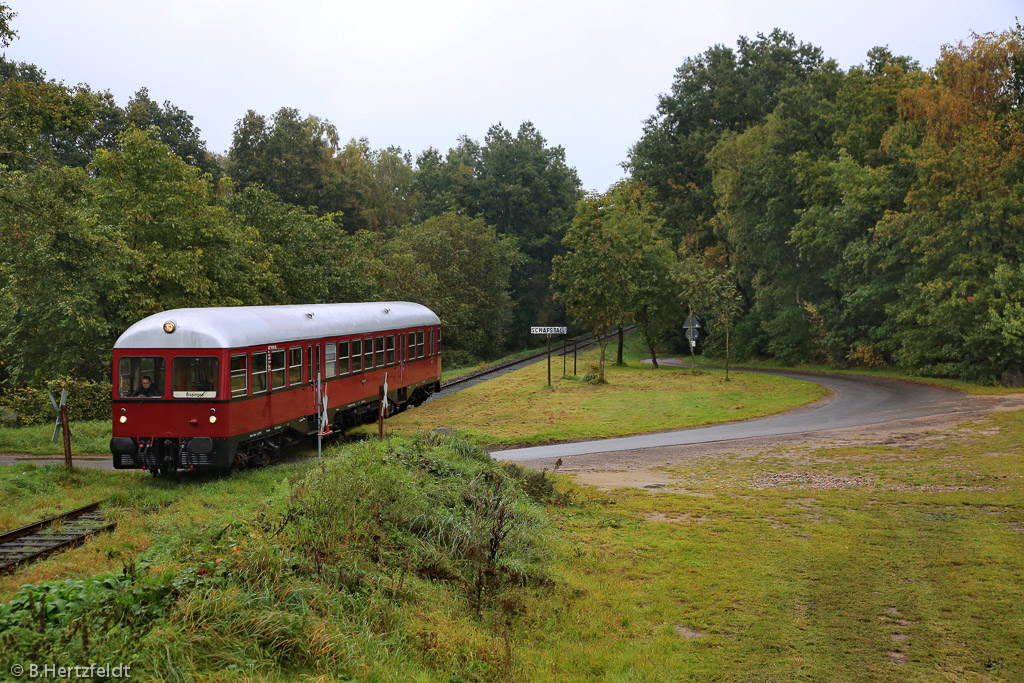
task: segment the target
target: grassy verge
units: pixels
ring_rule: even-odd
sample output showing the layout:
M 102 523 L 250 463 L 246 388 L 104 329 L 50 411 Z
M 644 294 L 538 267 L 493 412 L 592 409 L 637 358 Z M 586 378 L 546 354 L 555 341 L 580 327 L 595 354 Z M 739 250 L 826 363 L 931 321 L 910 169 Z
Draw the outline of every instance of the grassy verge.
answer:
M 229 478 L 157 480 L 139 475 L 28 467 L 0 468 L 0 512 L 6 524 L 38 517 L 37 512 L 113 494 L 119 530 L 0 581 L 0 671 L 15 661 L 130 662 L 133 678 L 173 680 L 295 680 L 305 675 L 330 680 L 404 681 L 923 680 L 1022 680 L 1024 674 L 1024 423 L 1019 412 L 996 413 L 947 435 L 928 434 L 881 447 L 790 447 L 767 452 L 743 451 L 691 458 L 657 473 L 670 488 L 601 491 L 540 475 L 500 467 L 467 442 L 433 436 L 348 446 L 326 461 L 274 467 Z M 510 538 L 498 562 L 487 564 L 494 538 Z M 500 534 L 502 518 L 516 520 L 507 537 Z M 81 624 L 97 629 L 84 647 Z M 39 620 L 41 595 L 48 597 L 45 619 Z
M 119 529 L 0 581 L 0 671 L 10 671 L 13 664 L 105 662 L 130 665 L 132 678 L 140 680 L 294 680 L 307 674 L 330 680 L 507 680 L 513 663 L 508 637 L 525 596 L 549 582 L 549 526 L 541 502 L 557 499 L 549 477 L 493 462 L 481 448 L 455 438 L 427 437 L 350 446 L 340 455 L 320 462 L 269 468 L 228 478 L 155 480 L 140 476 L 29 467 L 0 468 L 0 514 L 13 521 L 51 506 L 67 507 L 74 496 L 94 499 L 110 493 Z
M 1004 395 L 1024 393 L 1024 389 L 997 385 L 989 385 L 946 378 L 936 378 L 911 375 L 888 366 L 870 367 L 840 368 L 822 364 L 804 364 L 788 365 L 769 360 L 759 360 L 749 359 L 738 362 L 734 361 L 735 367 L 768 370 L 790 370 L 804 372 L 821 372 L 862 375 L 908 381 L 951 388 L 975 395 Z M 698 367 L 702 365 L 720 365 L 721 361 L 714 359 L 707 359 L 697 356 Z
M 812 402 L 828 394 L 827 390 L 815 384 L 753 373 L 733 373 L 729 383 L 719 371 L 702 371 L 694 375 L 689 369 L 664 366 L 657 369 L 638 361 L 643 356 L 636 340 L 629 343 L 625 366 L 606 365 L 607 385 L 594 385 L 579 376 L 561 377 L 561 362 L 552 361 L 552 387 L 547 387 L 547 365 L 543 361 L 462 391 L 387 420 L 386 430 L 400 435 L 441 427 L 454 427 L 487 446 L 523 445 L 610 437 L 699 426 L 768 415 Z M 598 358 L 596 350 L 580 354 L 577 368 L 581 373 Z M 362 434 L 373 430 L 363 427 Z
M 63 441 L 59 434 L 56 444 L 51 441 L 54 429 L 53 424 L 13 428 L 0 428 L 0 453 L 18 453 L 42 455 L 63 454 Z M 109 446 L 111 435 L 111 424 L 109 420 L 71 422 L 69 426 L 71 431 L 71 448 L 74 455 L 110 455 Z
M 442 382 L 446 382 L 503 363 L 510 361 L 518 360 L 539 352 L 545 350 L 547 346 L 528 349 L 515 352 L 494 360 L 480 362 L 472 365 L 460 366 L 449 368 L 443 364 Z
M 946 439 L 930 438 L 892 448 L 834 448 L 706 457 L 660 473 L 690 495 L 626 489 L 604 493 L 584 488 L 579 505 L 553 511 L 553 520 L 563 533 L 555 578 L 560 600 L 545 596 L 529 607 L 537 615 L 531 628 L 517 633 L 526 679 L 533 681 L 594 680 L 869 680 L 874 681 L 1023 680 L 1024 668 L 1024 424 L 1020 412 L 999 414 Z

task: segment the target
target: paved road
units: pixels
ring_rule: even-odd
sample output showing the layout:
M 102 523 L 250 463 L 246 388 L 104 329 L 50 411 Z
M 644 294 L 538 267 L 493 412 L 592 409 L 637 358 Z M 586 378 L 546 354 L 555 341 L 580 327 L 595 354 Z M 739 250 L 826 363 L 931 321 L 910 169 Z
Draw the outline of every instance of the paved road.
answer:
M 707 427 L 635 436 L 496 451 L 492 454 L 499 460 L 520 461 L 607 452 L 632 450 L 821 431 L 847 427 L 861 426 L 949 413 L 967 412 L 997 405 L 1009 399 L 985 396 L 970 396 L 954 390 L 909 382 L 862 376 L 781 371 L 764 371 L 765 373 L 815 382 L 832 390 L 831 400 L 775 416 Z M 665 364 L 688 365 L 688 362 L 667 360 Z
M 814 382 L 831 389 L 831 397 L 809 408 L 805 407 L 776 416 L 700 428 L 626 437 L 497 451 L 493 453 L 497 459 L 517 461 L 714 442 L 770 436 L 815 432 L 847 427 L 862 426 L 935 415 L 974 411 L 1003 404 L 1021 405 L 1021 398 L 989 396 L 970 396 L 954 390 L 909 382 L 851 375 L 807 373 L 787 371 L 762 371 L 771 374 Z M 0 466 L 29 461 L 38 464 L 63 463 L 63 456 L 34 456 L 0 455 Z M 113 470 L 110 456 L 75 457 L 75 466 Z M 665 359 L 662 364 L 689 365 L 688 361 Z

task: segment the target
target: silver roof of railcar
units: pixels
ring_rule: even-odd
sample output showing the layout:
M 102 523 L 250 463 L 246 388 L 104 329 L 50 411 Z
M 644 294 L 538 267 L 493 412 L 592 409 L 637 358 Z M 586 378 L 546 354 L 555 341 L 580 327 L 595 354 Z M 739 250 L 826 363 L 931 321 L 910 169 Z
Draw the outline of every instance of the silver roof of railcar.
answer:
M 134 324 L 120 336 L 114 345 L 114 349 L 137 348 L 234 348 L 265 345 L 300 340 L 368 333 L 400 328 L 441 324 L 438 316 L 425 306 L 409 302 L 373 302 L 272 306 L 190 308 L 170 310 L 152 315 Z M 166 333 L 163 328 L 166 321 L 174 321 L 174 333 Z

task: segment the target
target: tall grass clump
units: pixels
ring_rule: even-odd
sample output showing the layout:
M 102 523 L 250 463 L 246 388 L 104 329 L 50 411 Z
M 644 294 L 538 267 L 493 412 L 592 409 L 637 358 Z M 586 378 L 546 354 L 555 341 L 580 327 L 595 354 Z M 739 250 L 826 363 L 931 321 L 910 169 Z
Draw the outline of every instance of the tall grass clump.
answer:
M 356 444 L 276 478 L 263 471 L 184 488 L 189 498 L 212 507 L 234 483 L 251 477 L 260 484 L 238 489 L 265 497 L 265 503 L 247 518 L 171 530 L 121 575 L 26 588 L 0 609 L 0 623 L 10 635 L 3 637 L 4 660 L 45 662 L 97 653 L 96 633 L 117 633 L 114 661 L 133 663 L 133 677 L 173 680 L 252 678 L 285 680 L 304 674 L 363 680 L 504 680 L 516 676 L 510 633 L 529 591 L 548 586 L 549 529 L 542 505 L 555 494 L 547 478 L 493 462 L 484 450 L 455 436 L 423 434 L 414 437 Z M 221 509 L 208 519 L 224 519 Z

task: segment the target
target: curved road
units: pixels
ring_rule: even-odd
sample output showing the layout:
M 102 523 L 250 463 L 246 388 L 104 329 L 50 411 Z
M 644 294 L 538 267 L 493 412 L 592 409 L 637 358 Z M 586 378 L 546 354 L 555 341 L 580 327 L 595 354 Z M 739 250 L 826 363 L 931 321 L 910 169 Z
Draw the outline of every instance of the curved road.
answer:
M 973 411 L 1003 404 L 1019 404 L 1019 400 L 988 396 L 971 396 L 955 390 L 904 381 L 852 375 L 807 373 L 791 371 L 755 371 L 813 382 L 827 387 L 832 393 L 831 399 L 775 416 L 706 427 L 625 437 L 496 451 L 491 454 L 501 460 L 520 461 L 652 448 L 821 431 L 847 427 L 861 426 L 934 415 Z M 664 364 L 685 365 L 689 363 L 668 359 Z

